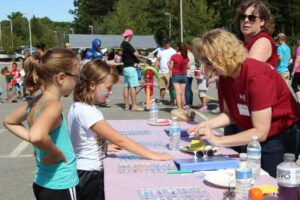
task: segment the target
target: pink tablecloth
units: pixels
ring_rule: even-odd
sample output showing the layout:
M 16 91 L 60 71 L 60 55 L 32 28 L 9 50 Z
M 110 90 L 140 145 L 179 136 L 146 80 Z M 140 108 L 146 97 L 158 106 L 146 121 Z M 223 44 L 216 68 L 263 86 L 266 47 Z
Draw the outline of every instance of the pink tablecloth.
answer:
M 111 154 L 104 160 L 105 192 L 105 196 L 106 200 L 130 199 L 131 200 L 140 199 L 138 192 L 139 189 L 156 188 L 186 187 L 199 186 L 207 190 L 212 198 L 218 200 L 222 199 L 225 189 L 213 185 L 206 182 L 203 178 L 199 178 L 194 174 L 181 174 L 171 175 L 164 173 L 128 173 L 126 174 L 117 172 L 120 161 L 117 156 L 117 154 Z M 113 120 L 108 122 L 115 128 L 120 131 L 139 130 L 151 130 L 159 132 L 159 134 L 138 136 L 130 137 L 137 141 L 161 141 L 168 145 L 168 138 L 163 130 L 168 126 L 152 126 L 148 125 L 146 120 Z M 193 156 L 179 151 L 170 151 L 166 148 L 164 151 L 170 154 L 175 158 L 187 158 Z M 256 182 L 257 184 L 266 183 L 276 185 L 276 180 L 268 176 L 262 176 L 261 179 Z M 227 155 L 229 154 L 236 155 L 236 152 L 227 148 L 222 148 L 218 147 L 218 153 Z M 184 129 L 193 125 L 181 122 L 181 128 Z M 145 162 L 154 163 L 159 161 L 146 160 Z M 166 161 L 171 163 L 173 161 Z

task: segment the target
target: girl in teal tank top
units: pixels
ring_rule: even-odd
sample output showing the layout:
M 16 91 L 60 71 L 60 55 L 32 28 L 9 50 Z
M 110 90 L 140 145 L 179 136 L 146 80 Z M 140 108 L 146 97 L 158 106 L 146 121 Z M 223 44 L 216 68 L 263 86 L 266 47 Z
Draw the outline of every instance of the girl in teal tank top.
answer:
M 33 144 L 36 160 L 36 165 L 33 188 L 35 197 L 39 200 L 54 199 L 58 199 L 67 200 L 76 199 L 76 194 L 75 187 L 79 182 L 76 170 L 76 160 L 65 119 L 62 114 L 63 108 L 60 100 L 62 96 L 69 95 L 73 90 L 77 82 L 79 71 L 79 62 L 74 53 L 68 50 L 56 48 L 48 50 L 43 56 L 39 62 L 32 57 L 25 61 L 25 66 L 27 70 L 25 77 L 25 88 L 32 94 L 40 89 L 41 94 L 8 115 L 4 120 L 5 127 L 11 132 L 17 136 Z M 22 123 L 27 119 L 29 130 L 25 128 Z

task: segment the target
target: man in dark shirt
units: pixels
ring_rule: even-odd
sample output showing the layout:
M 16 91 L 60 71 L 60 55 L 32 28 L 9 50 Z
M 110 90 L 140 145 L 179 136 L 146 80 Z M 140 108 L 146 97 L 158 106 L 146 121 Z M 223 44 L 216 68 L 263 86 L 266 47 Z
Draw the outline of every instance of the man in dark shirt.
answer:
M 139 84 L 137 72 L 135 66 L 138 61 L 137 57 L 138 58 L 143 58 L 143 56 L 138 53 L 132 46 L 130 43 L 133 37 L 133 31 L 130 29 L 126 29 L 122 35 L 124 37 L 124 41 L 122 42 L 121 47 L 123 53 L 122 58 L 124 65 L 123 71 L 124 77 L 124 89 L 123 94 L 125 106 L 125 110 L 129 110 L 129 99 L 128 101 L 129 93 L 132 102 L 132 106 L 131 110 L 134 111 L 142 111 L 142 109 L 137 106 L 136 103 L 136 87 L 140 85 Z

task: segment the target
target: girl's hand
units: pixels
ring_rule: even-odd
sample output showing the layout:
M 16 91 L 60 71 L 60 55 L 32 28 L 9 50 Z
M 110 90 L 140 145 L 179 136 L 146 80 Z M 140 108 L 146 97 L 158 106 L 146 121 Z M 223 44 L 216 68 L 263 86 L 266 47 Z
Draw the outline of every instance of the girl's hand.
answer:
M 67 161 L 64 154 L 62 154 L 64 153 L 60 151 L 57 155 L 57 153 L 55 154 L 49 154 L 49 153 L 44 157 L 43 157 L 42 161 L 44 165 L 51 165 L 56 163 L 60 161 L 62 161 L 66 163 Z
M 172 160 L 174 158 L 168 154 L 164 153 L 162 153 L 154 152 L 154 155 L 149 159 L 153 160 L 162 161 Z
M 117 152 L 121 150 L 123 149 L 118 146 L 113 144 L 108 144 L 107 148 L 107 152 Z

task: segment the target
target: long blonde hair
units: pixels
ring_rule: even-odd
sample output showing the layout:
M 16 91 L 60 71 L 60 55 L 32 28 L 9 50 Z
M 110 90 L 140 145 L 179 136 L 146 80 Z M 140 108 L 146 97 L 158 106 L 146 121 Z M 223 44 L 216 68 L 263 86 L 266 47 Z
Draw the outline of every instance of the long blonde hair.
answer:
M 240 68 L 245 60 L 247 56 L 247 50 L 242 43 L 236 36 L 229 32 L 222 29 L 215 29 L 204 34 L 201 38 L 195 39 L 193 42 L 194 47 L 193 48 L 196 54 L 200 57 L 207 56 L 208 60 L 212 62 L 214 68 L 218 71 L 220 75 L 225 76 L 233 76 L 239 72 Z
M 42 85 L 46 87 L 49 83 L 50 85 L 54 75 L 60 72 L 65 72 L 72 73 L 76 65 L 79 65 L 79 61 L 77 58 L 76 54 L 69 50 L 61 48 L 54 48 L 48 50 L 41 58 L 40 62 L 32 56 L 26 59 L 24 65 L 26 70 L 25 81 L 24 85 L 26 89 L 31 95 L 38 90 L 39 90 Z

